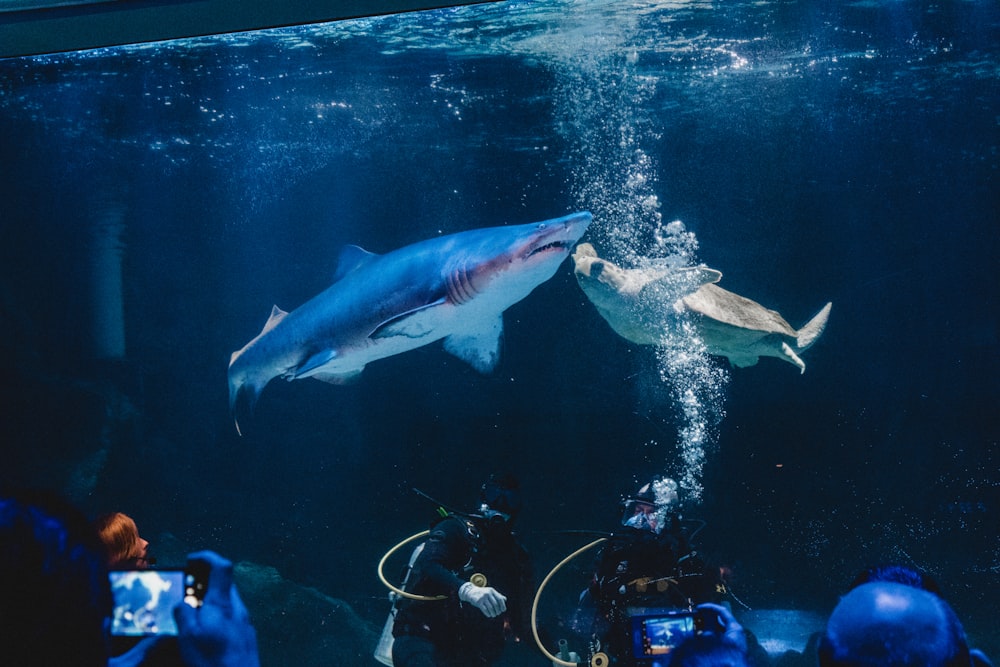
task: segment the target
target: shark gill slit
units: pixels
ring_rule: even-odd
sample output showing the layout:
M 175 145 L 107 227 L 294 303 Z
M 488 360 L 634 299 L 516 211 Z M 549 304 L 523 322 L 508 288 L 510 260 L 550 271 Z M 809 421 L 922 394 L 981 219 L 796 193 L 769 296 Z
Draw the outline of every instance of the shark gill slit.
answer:
M 460 305 L 472 300 L 475 295 L 475 290 L 470 281 L 465 267 L 460 267 L 449 274 L 447 284 L 449 297 L 455 305 Z

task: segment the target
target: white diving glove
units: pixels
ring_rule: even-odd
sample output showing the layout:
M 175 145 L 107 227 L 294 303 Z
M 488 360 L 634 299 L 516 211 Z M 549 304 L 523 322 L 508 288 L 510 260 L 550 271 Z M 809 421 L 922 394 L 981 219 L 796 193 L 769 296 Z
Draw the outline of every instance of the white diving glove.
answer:
M 458 595 L 459 599 L 476 607 L 488 618 L 493 618 L 506 611 L 506 597 L 501 594 L 494 588 L 487 586 L 482 587 L 476 586 L 470 582 L 466 582 L 459 588 Z

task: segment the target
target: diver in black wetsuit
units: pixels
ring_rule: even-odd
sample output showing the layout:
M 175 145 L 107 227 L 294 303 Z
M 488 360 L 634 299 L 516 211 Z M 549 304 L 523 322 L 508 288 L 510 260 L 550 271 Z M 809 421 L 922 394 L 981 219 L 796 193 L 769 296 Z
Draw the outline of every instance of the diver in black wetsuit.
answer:
M 623 501 L 622 528 L 611 535 L 601 549 L 593 579 L 580 598 L 583 615 L 592 617 L 590 633 L 600 644 L 601 650 L 614 658 L 617 665 L 632 665 L 631 613 L 637 608 L 690 609 L 699 604 L 720 602 L 727 591 L 718 571 L 707 567 L 690 544 L 691 535 L 673 509 L 677 501 L 677 482 L 665 478 L 651 481 Z
M 487 667 L 500 658 L 506 640 L 526 635 L 533 587 L 529 557 L 510 528 L 521 507 L 518 481 L 511 476 L 492 477 L 483 485 L 477 512 L 470 514 L 451 513 L 434 525 L 411 572 L 407 592 L 423 596 L 446 596 L 439 600 L 400 599 L 393 629 L 392 661 L 395 667 Z M 486 577 L 485 585 L 478 585 L 469 580 L 476 573 Z

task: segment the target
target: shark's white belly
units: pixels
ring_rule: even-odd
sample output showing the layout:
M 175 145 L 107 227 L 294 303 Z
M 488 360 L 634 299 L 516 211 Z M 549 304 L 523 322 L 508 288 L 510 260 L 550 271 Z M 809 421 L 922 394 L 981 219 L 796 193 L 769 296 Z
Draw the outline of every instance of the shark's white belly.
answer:
M 452 336 L 474 337 L 477 332 L 492 331 L 499 326 L 502 312 L 516 300 L 492 298 L 484 295 L 472 302 L 461 306 L 456 306 L 448 302 L 421 310 L 396 323 L 377 330 L 373 335 L 356 339 L 334 350 L 334 354 L 330 361 L 305 373 L 297 374 L 294 378 L 316 377 L 320 379 L 329 379 L 322 376 L 351 376 L 360 373 L 368 363 L 413 350 Z M 493 335 L 498 338 L 499 330 Z

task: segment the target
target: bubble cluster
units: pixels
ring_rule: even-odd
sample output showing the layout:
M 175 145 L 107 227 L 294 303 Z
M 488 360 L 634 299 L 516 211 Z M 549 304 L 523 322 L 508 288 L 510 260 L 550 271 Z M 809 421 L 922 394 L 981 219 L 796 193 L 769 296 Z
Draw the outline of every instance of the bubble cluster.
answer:
M 695 330 L 689 315 L 676 314 L 680 320 L 675 328 L 666 329 L 661 344 L 656 348 L 660 380 L 669 388 L 672 405 L 677 412 L 677 443 L 681 464 L 680 485 L 688 502 L 697 502 L 701 500 L 703 489 L 701 480 L 707 451 L 711 451 L 717 443 L 717 429 L 725 414 L 724 409 L 725 392 L 729 378 L 728 371 L 708 354 L 704 344 Z
M 678 220 L 664 223 L 661 201 L 657 193 L 659 165 L 645 147 L 655 145 L 654 124 L 645 103 L 654 92 L 658 81 L 637 71 L 637 59 L 621 56 L 636 51 L 629 47 L 629 30 L 620 26 L 617 33 L 602 33 L 602 39 L 587 41 L 587 52 L 552 59 L 556 82 L 557 124 L 572 147 L 574 164 L 572 190 L 578 206 L 595 214 L 589 233 L 601 256 L 630 268 L 651 268 L 663 271 L 664 279 L 649 284 L 645 289 L 666 290 L 636 307 L 658 311 L 636 313 L 646 321 L 663 321 L 663 338 L 656 347 L 659 380 L 668 388 L 672 408 L 663 421 L 676 424 L 677 452 L 664 452 L 664 467 L 675 468 L 686 502 L 699 503 L 703 493 L 702 478 L 706 452 L 717 444 L 717 429 L 724 415 L 723 405 L 729 374 L 707 351 L 689 312 L 681 305 L 680 297 L 697 289 L 695 272 L 670 270 L 697 265 L 698 239 Z
M 678 483 L 674 480 L 668 477 L 655 478 L 652 484 L 652 489 L 655 501 L 657 525 L 662 527 L 666 525 L 668 512 L 676 508 L 678 497 Z

